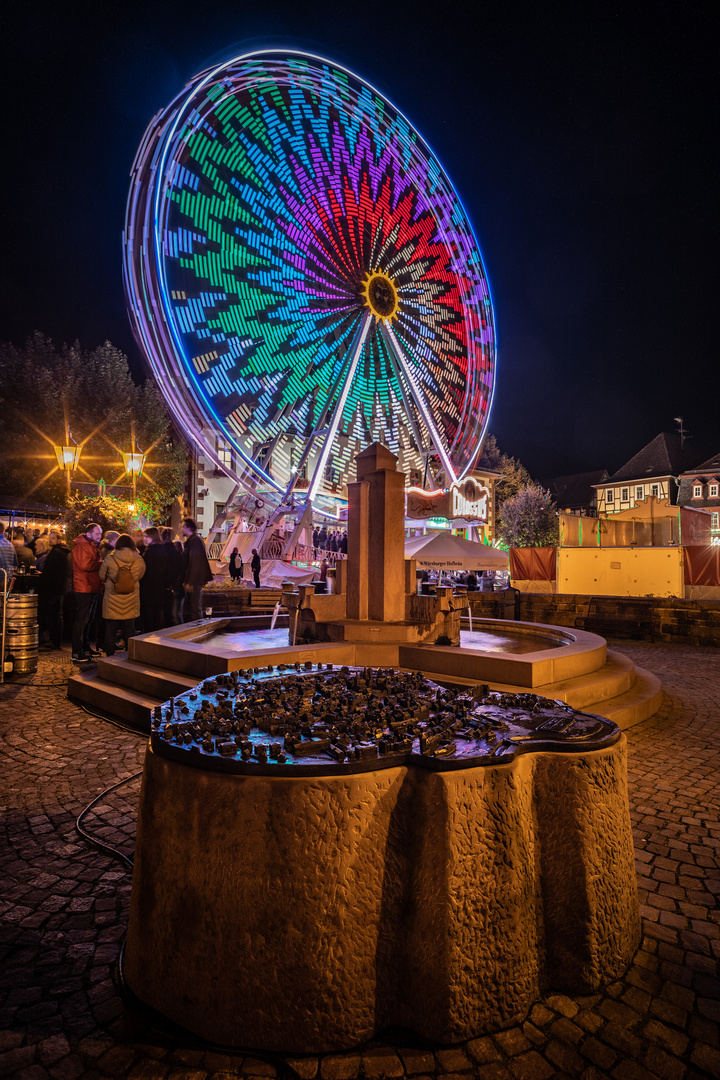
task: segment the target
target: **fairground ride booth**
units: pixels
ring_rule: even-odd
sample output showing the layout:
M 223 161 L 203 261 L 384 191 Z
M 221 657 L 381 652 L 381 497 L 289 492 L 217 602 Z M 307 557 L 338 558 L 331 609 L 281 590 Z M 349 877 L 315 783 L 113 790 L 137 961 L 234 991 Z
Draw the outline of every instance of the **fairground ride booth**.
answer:
M 648 596 L 708 600 L 720 599 L 720 549 L 711 545 L 711 513 L 705 510 L 673 506 L 669 501 L 651 497 L 636 506 L 608 517 L 584 518 L 569 514 L 560 513 L 560 543 L 558 548 L 511 549 L 510 562 L 513 585 L 521 591 L 604 596 Z

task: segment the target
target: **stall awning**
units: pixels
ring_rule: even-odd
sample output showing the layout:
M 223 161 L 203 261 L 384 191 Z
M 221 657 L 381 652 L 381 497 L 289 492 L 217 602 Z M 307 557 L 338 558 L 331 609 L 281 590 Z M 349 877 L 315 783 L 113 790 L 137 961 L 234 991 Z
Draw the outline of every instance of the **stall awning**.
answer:
M 509 565 L 508 552 L 446 533 L 435 532 L 406 539 L 405 546 L 405 557 L 415 559 L 419 568 L 443 570 L 451 572 L 468 571 L 507 570 Z

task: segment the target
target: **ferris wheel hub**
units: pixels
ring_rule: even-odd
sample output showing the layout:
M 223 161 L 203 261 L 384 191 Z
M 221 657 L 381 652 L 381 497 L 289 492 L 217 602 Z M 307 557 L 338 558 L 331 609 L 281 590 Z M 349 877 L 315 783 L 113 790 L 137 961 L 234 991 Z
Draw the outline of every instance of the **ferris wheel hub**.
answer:
M 365 303 L 377 320 L 390 320 L 398 315 L 399 307 L 398 293 L 393 279 L 379 270 L 368 274 L 364 283 L 363 294 Z

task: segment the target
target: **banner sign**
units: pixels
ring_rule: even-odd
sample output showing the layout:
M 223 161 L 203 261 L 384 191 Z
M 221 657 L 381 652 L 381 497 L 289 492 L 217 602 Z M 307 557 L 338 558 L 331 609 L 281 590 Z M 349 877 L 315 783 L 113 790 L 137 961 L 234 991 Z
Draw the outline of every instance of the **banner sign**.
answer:
M 420 520 L 439 517 L 451 520 L 460 519 L 476 522 L 487 523 L 490 492 L 481 482 L 472 477 L 468 477 L 444 490 L 428 491 L 412 487 L 407 492 L 406 518 Z

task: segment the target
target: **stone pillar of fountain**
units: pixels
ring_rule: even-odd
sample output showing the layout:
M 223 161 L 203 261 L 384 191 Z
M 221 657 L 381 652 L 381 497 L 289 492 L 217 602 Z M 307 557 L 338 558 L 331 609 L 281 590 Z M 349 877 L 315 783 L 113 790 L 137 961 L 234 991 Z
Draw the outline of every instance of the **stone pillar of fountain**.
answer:
M 368 619 L 368 542 L 369 526 L 368 519 L 369 497 L 369 484 L 363 481 L 347 484 L 348 494 L 348 555 L 347 562 L 346 611 L 348 619 L 363 620 Z
M 384 445 L 374 442 L 356 458 L 357 482 L 348 486 L 348 555 L 347 614 L 349 619 L 365 619 L 382 622 L 399 622 L 405 619 L 404 498 L 404 475 L 397 471 L 397 459 Z

